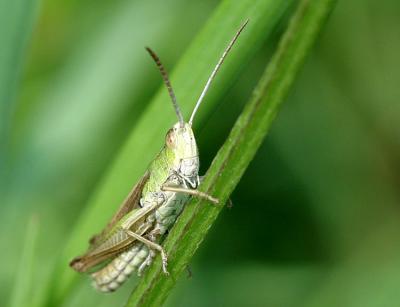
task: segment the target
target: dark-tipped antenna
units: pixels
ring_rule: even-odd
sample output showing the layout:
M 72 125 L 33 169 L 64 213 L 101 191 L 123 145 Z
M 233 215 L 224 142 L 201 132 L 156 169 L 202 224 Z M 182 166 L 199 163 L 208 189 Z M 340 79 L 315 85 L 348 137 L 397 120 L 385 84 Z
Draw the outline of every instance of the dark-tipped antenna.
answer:
M 172 86 L 169 79 L 168 74 L 161 62 L 159 58 L 153 50 L 148 47 L 145 48 L 151 56 L 155 62 L 162 76 L 164 82 L 168 90 L 169 95 L 171 99 L 181 127 L 184 127 L 184 119 L 176 99 L 176 97 L 172 88 Z
M 249 20 L 248 18 L 239 29 L 236 33 L 232 40 L 230 42 L 220 58 L 218 62 L 210 76 L 198 100 L 193 111 L 189 120 L 189 124 L 192 125 L 193 120 L 196 113 L 203 99 L 209 88 L 211 83 L 215 77 L 226 57 L 229 52 L 239 36 L 247 24 Z

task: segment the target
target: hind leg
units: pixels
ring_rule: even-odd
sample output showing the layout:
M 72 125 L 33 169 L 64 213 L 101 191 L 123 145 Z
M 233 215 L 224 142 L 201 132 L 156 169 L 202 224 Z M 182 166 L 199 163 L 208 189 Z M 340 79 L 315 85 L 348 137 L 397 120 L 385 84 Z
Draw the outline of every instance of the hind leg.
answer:
M 132 231 L 125 229 L 125 231 L 128 235 L 137 240 L 143 243 L 152 250 L 156 250 L 160 252 L 162 260 L 162 267 L 163 271 L 166 275 L 170 275 L 167 269 L 167 264 L 168 260 L 167 255 L 162 246 L 147 239 L 137 234 Z

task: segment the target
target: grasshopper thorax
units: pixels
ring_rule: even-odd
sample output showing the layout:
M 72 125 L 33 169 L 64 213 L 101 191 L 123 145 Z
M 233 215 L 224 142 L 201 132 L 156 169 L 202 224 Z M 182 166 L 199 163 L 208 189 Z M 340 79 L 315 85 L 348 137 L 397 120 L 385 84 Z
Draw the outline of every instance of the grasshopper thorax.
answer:
M 195 138 L 193 132 L 192 127 L 187 123 L 183 123 L 183 126 L 179 121 L 167 132 L 166 137 L 165 143 L 167 148 L 171 150 L 174 154 L 174 158 L 173 167 L 175 171 L 190 182 L 197 182 L 199 167 L 199 159 L 198 150 Z

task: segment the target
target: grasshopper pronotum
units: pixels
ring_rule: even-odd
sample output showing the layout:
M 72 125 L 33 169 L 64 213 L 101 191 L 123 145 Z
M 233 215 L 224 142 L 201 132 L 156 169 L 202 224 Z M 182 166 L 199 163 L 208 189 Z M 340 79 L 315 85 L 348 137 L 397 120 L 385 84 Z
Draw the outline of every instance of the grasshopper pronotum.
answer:
M 90 272 L 95 288 L 103 292 L 110 292 L 115 290 L 136 270 L 139 276 L 146 267 L 151 264 L 157 252 L 160 252 L 162 259 L 162 269 L 167 275 L 167 255 L 160 243 L 168 230 L 172 227 L 190 196 L 204 198 L 214 203 L 218 203 L 218 199 L 196 190 L 200 183 L 199 174 L 199 159 L 198 150 L 192 128 L 193 119 L 211 83 L 238 37 L 248 21 L 246 21 L 239 29 L 224 51 L 208 80 L 195 106 L 188 122 L 184 120 L 166 71 L 155 52 L 149 48 L 145 48 L 152 57 L 160 71 L 177 115 L 179 121 L 166 133 L 165 145 L 157 156 L 151 163 L 145 174 L 133 188 L 112 219 L 102 232 L 91 239 L 88 251 L 82 256 L 76 257 L 70 262 L 70 266 L 78 272 Z

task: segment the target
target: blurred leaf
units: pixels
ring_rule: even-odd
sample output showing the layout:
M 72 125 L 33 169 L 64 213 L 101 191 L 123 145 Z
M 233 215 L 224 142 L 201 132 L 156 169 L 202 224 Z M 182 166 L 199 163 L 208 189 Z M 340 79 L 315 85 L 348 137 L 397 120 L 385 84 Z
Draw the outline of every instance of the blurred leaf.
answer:
M 18 271 L 13 290 L 11 297 L 10 307 L 20 307 L 29 306 L 31 302 L 32 297 L 33 279 L 35 260 L 35 252 L 39 229 L 39 224 L 38 220 L 36 216 L 32 216 L 27 225 L 25 241 L 24 246 L 21 253 L 21 259 L 18 267 Z
M 193 307 L 212 306 L 228 306 L 232 307 L 239 306 L 253 306 L 274 307 L 278 306 L 293 307 L 299 307 L 302 301 L 310 295 L 314 290 L 315 283 L 319 282 L 323 271 L 319 267 L 315 267 L 304 265 L 280 265 L 252 263 L 248 264 L 235 265 L 224 267 L 216 267 L 212 266 L 204 268 L 200 271 L 193 268 L 196 272 L 192 279 L 183 278 L 177 284 L 176 288 L 166 302 L 165 306 L 189 306 Z
M 271 125 L 281 103 L 285 98 L 293 81 L 305 58 L 335 4 L 335 0 L 326 0 L 316 2 L 305 0 L 300 2 L 272 59 L 255 90 L 253 95 L 235 124 L 229 136 L 215 158 L 201 186 L 202 190 L 209 194 L 216 196 L 222 203 L 226 202 L 255 154 Z M 144 275 L 130 297 L 127 306 L 161 306 L 174 286 L 178 277 L 186 267 L 188 263 L 222 209 L 222 206 L 211 206 L 205 201 L 194 199 L 189 203 L 169 234 L 164 245 L 169 257 L 169 270 L 172 276 L 165 276 L 162 271 L 159 257 Z
M 371 232 L 362 242 L 358 242 L 354 252 L 342 261 L 336 263 L 326 275 L 320 280 L 318 290 L 312 293 L 303 306 L 316 307 L 322 306 L 329 307 L 341 306 L 346 307 L 385 307 L 398 306 L 400 301 L 400 293 L 397 288 L 400 282 L 400 247 L 398 243 L 400 228 L 398 221 L 398 216 L 392 214 L 386 216 L 386 219 Z
M 99 171 L 98 165 L 104 166 L 105 161 L 109 159 L 119 146 L 129 128 L 134 126 L 144 107 L 145 100 L 151 96 L 155 84 L 149 76 L 151 66 L 143 60 L 148 58 L 143 47 L 154 41 L 160 41 L 176 28 L 177 21 L 191 17 L 195 25 L 198 17 L 200 21 L 203 14 L 197 14 L 194 18 L 196 6 L 190 6 L 182 0 L 175 0 L 167 2 L 160 2 L 156 6 L 154 2 L 123 1 L 117 2 L 112 9 L 101 15 L 91 28 L 84 33 L 84 39 L 79 40 L 60 66 L 48 78 L 27 86 L 28 94 L 30 85 L 37 92 L 32 101 L 28 100 L 26 104 L 34 104 L 33 108 L 20 123 L 14 123 L 16 132 L 15 166 L 14 177 L 17 185 L 22 181 L 29 182 L 28 186 L 36 190 L 45 189 L 57 178 L 63 177 L 64 183 L 72 185 L 76 183 L 74 171 L 84 166 L 87 170 L 82 176 L 89 176 Z M 177 33 L 174 37 L 178 42 L 190 36 L 190 26 Z M 147 22 L 149 12 L 161 15 L 151 23 Z M 156 46 L 160 48 L 165 48 L 167 41 Z M 89 180 L 78 181 L 78 188 Z M 26 169 L 34 169 L 27 174 Z
M 18 86 L 20 80 L 22 67 L 27 47 L 27 43 L 33 28 L 38 5 L 38 1 L 34 0 L 2 0 L 0 3 L 0 94 L 0 170 L 4 171 L 5 165 L 1 165 L 6 161 L 6 147 L 9 141 L 8 136 L 12 114 L 14 108 L 13 104 L 16 99 Z M 2 175 L 0 179 L 5 178 Z

